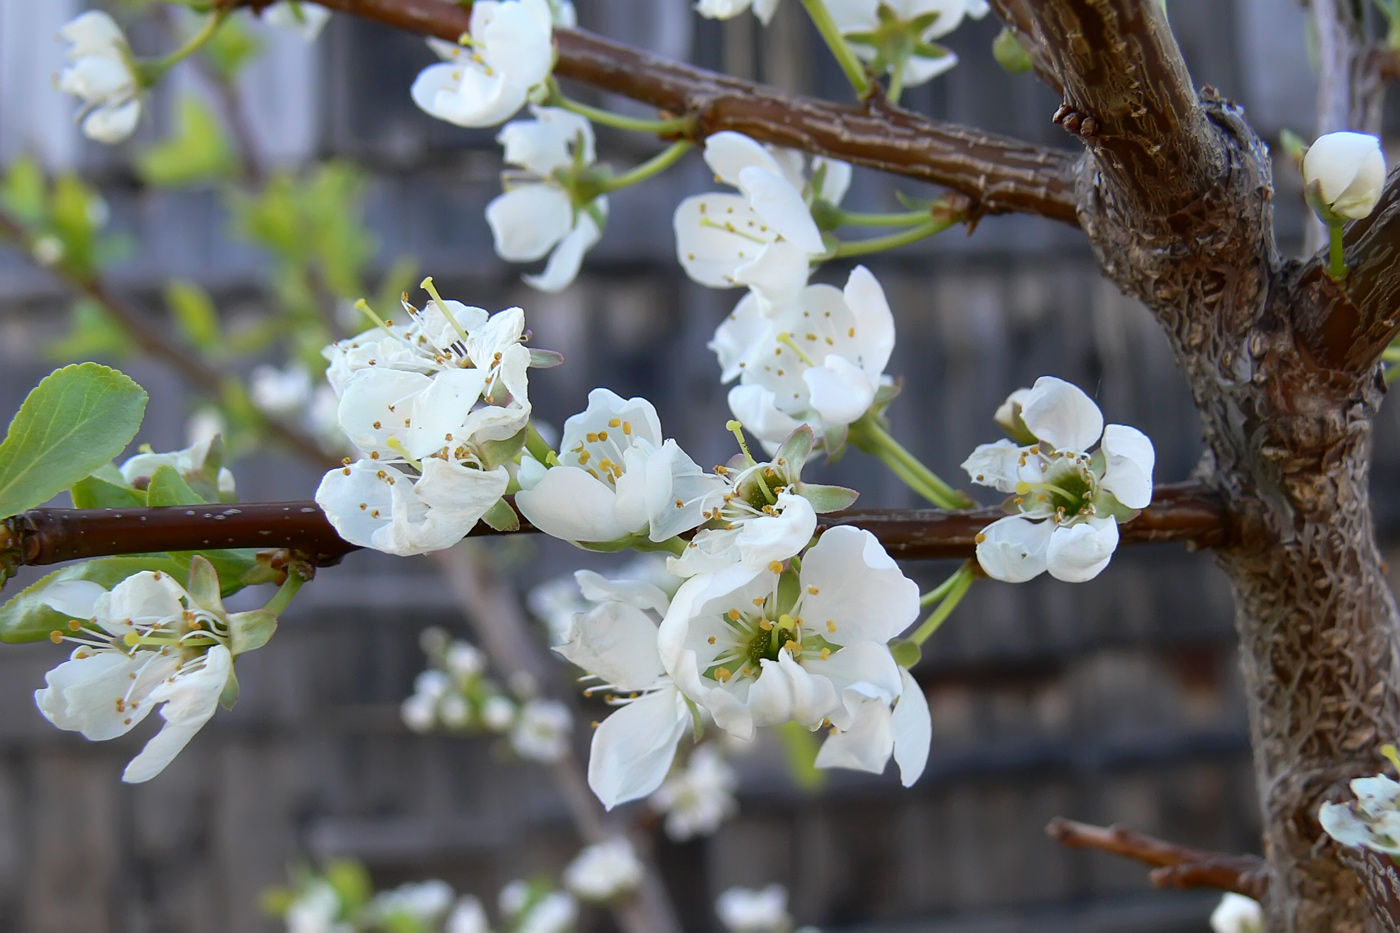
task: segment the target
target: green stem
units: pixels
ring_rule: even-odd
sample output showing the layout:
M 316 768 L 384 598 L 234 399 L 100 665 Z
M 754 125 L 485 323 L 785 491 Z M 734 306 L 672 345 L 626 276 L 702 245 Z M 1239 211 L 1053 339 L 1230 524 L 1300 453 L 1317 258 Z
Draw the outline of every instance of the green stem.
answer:
M 1344 281 L 1347 276 L 1347 270 L 1344 257 L 1343 224 L 1328 224 L 1329 234 L 1329 261 L 1327 273 L 1333 280 L 1339 282 Z
M 646 180 L 664 171 L 685 155 L 694 146 L 690 141 L 682 140 L 673 144 L 654 157 L 623 174 L 606 180 L 600 185 L 601 193 L 614 191 Z
M 878 457 L 917 492 L 941 508 L 954 509 L 970 508 L 975 504 L 964 494 L 954 489 L 941 479 L 891 436 L 875 415 L 868 413 L 859 420 L 851 424 L 849 438 L 855 446 Z
M 867 75 L 865 67 L 842 35 L 823 0 L 801 0 L 815 26 L 830 49 L 857 94 L 862 100 L 868 97 L 871 91 L 871 83 Z
M 910 637 L 909 641 L 921 646 L 928 638 L 932 636 L 965 596 L 975 578 L 972 562 L 967 562 L 950 579 L 952 585 L 944 599 Z
M 887 102 L 892 105 L 897 105 L 903 89 L 904 76 L 903 71 L 909 57 L 909 51 L 894 58 L 886 93 Z
M 275 616 L 280 616 L 285 610 L 304 582 L 301 576 L 293 569 L 289 569 L 286 579 L 277 592 L 264 606 L 264 610 Z
M 890 226 L 901 226 L 926 222 L 930 217 L 929 210 L 883 213 L 866 213 L 840 210 L 836 215 L 837 225 L 867 227 Z
M 957 223 L 959 219 L 955 216 L 948 218 L 932 218 L 919 225 L 900 232 L 863 240 L 839 243 L 825 258 L 841 258 L 864 255 L 891 249 L 914 242 L 943 231 Z
M 206 44 L 216 33 L 230 12 L 229 8 L 219 7 L 209 16 L 199 31 L 194 35 L 181 47 L 164 58 L 141 63 L 139 71 L 144 86 L 149 87 L 158 82 L 171 67 L 193 54 Z
M 551 85 L 554 91 L 550 100 L 550 104 L 586 117 L 595 123 L 623 130 L 666 136 L 686 133 L 691 127 L 692 119 L 684 116 L 664 119 L 655 119 L 631 117 L 588 105 L 571 99 L 559 92 L 556 85 Z
M 963 568 L 951 575 L 934 589 L 921 596 L 920 603 L 921 608 L 927 608 L 945 597 L 954 587 L 960 578 Z
M 537 429 L 533 421 L 528 424 L 528 431 L 525 446 L 530 455 L 542 464 L 549 464 L 549 458 L 555 453 Z

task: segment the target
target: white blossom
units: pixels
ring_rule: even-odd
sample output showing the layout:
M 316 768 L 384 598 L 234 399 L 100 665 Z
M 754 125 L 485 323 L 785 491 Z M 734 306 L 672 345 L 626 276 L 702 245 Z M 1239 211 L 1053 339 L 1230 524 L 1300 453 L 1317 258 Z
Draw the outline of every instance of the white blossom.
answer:
M 46 687 L 33 694 L 40 713 L 61 729 L 80 732 L 93 742 L 113 739 L 131 730 L 159 705 L 165 724 L 125 769 L 122 780 L 132 783 L 146 782 L 160 773 L 214 713 L 229 682 L 232 669 L 230 622 L 220 603 L 210 608 L 200 604 L 166 573 L 142 571 L 107 590 L 91 581 L 59 581 L 44 590 L 44 604 L 76 621 L 77 626 L 53 633 L 56 641 L 69 640 L 78 644 L 69 659 L 45 674 Z
M 324 880 L 318 879 L 298 894 L 288 906 L 283 918 L 286 925 L 286 933 L 351 933 L 351 925 L 340 920 L 341 900 L 334 887 Z
M 83 105 L 78 114 L 83 134 L 98 142 L 115 144 L 129 137 L 135 129 L 141 113 L 140 91 L 141 83 L 132 66 L 129 45 L 123 32 L 106 12 L 92 10 L 78 16 L 59 29 L 59 37 L 71 44 L 66 54 L 67 65 L 57 80 L 59 89 L 80 99 Z
M 572 719 L 567 707 L 556 701 L 540 699 L 531 699 L 522 705 L 510 734 L 511 747 L 523 758 L 547 763 L 559 761 L 567 755 L 569 750 Z
M 580 899 L 595 903 L 605 904 L 636 888 L 642 881 L 644 870 L 630 842 L 623 837 L 615 837 L 587 847 L 563 870 L 562 881 L 567 890 Z
M 445 651 L 444 660 L 447 671 L 461 682 L 478 676 L 485 670 L 486 662 L 483 653 L 473 645 L 464 641 L 458 640 L 450 643 Z
M 294 363 L 283 370 L 265 363 L 254 368 L 249 377 L 249 392 L 254 405 L 261 410 L 278 417 L 285 417 L 297 414 L 305 410 L 311 400 L 313 386 L 310 372 L 303 366 Z
M 1308 149 L 1302 161 L 1302 172 L 1309 203 L 1326 223 L 1369 216 L 1383 193 L 1387 173 L 1386 162 L 1378 137 L 1354 132 L 1334 132 L 1319 137 Z
M 775 13 L 779 0 L 697 0 L 695 8 L 700 15 L 713 19 L 727 19 L 738 15 L 751 7 L 754 13 L 764 25 L 768 25 Z
M 1349 785 L 1357 800 L 1341 803 L 1323 803 L 1319 813 L 1319 820 L 1325 832 L 1342 845 L 1369 849 L 1395 856 L 1400 855 L 1400 783 L 1382 775 L 1355 779 Z
M 1041 377 L 1031 390 L 1018 390 L 999 411 L 998 420 L 1025 432 L 1034 443 L 1020 445 L 1013 439 L 979 446 L 962 465 L 974 482 L 1012 494 L 1007 508 L 1015 513 L 988 525 L 978 536 L 977 558 L 984 571 L 994 579 L 1022 583 L 1048 570 L 1054 578 L 1069 582 L 1083 582 L 1096 577 L 1109 562 L 1118 541 L 1118 521 L 1131 518 L 1151 501 L 1155 454 L 1151 441 L 1141 432 L 1127 425 L 1105 424 L 1098 406 L 1078 388 L 1055 377 Z M 1098 441 L 1100 449 L 1091 455 L 1086 451 Z
M 510 699 L 500 695 L 493 695 L 486 700 L 482 707 L 482 719 L 487 728 L 496 733 L 501 733 L 510 728 L 516 717 L 516 706 Z
M 522 514 L 539 529 L 555 537 L 576 542 L 613 542 L 649 529 L 652 515 L 676 498 L 692 502 L 724 487 L 723 478 L 706 473 L 670 439 L 663 442 L 659 420 L 652 404 L 641 397 L 625 400 L 605 388 L 591 390 L 587 409 L 566 420 L 558 465 L 546 470 L 533 460 L 523 460 L 520 475 L 521 489 L 515 501 Z
M 733 887 L 723 892 L 716 901 L 716 914 L 730 933 L 786 933 L 792 929 L 793 920 L 787 911 L 788 892 L 780 884 L 771 884 L 761 890 Z
M 400 917 L 410 919 L 426 926 L 435 927 L 446 915 L 453 904 L 454 894 L 451 887 L 444 881 L 434 879 L 421 882 L 406 883 L 395 889 L 377 894 L 368 906 L 371 914 L 386 918 Z
M 857 266 L 850 274 L 843 290 L 824 284 L 805 286 L 789 300 L 767 307 L 755 291 L 745 296 L 718 329 L 709 345 L 720 361 L 723 381 L 740 380 L 729 392 L 729 405 L 736 417 L 771 450 L 804 423 L 830 447 L 837 447 L 846 427 L 870 410 L 879 392 L 893 382 L 884 372 L 895 342 L 894 320 L 881 285 L 864 266 Z
M 957 55 L 933 41 L 955 31 L 966 14 L 979 19 L 990 10 L 986 0 L 824 0 L 839 30 L 851 43 L 857 55 L 870 62 L 876 70 L 893 72 L 896 67 L 901 67 L 900 82 L 906 87 L 917 86 L 952 68 L 957 63 Z M 897 60 L 902 57 L 902 67 Z
M 534 120 L 510 122 L 496 138 L 505 148 L 505 161 L 524 171 L 503 173 L 504 193 L 492 200 L 486 208 L 486 218 L 492 230 L 496 253 L 509 262 L 529 262 L 550 254 L 543 273 L 525 276 L 523 281 L 545 292 L 559 292 L 577 276 L 584 253 L 599 240 L 608 214 L 608 197 L 585 192 L 595 157 L 593 129 L 586 118 L 562 109 L 531 105 Z
M 775 303 L 793 297 L 806 285 L 810 263 L 827 252 L 820 232 L 810 208 L 816 199 L 835 204 L 844 194 L 850 178 L 850 166 L 828 159 L 813 160 L 810 177 L 804 177 L 804 157 L 788 150 L 770 149 L 739 133 L 726 130 L 706 138 L 704 158 L 718 180 L 739 189 L 740 194 L 712 193 L 689 197 L 678 206 L 673 219 L 678 257 L 687 274 L 700 284 L 718 288 L 749 286 L 764 302 Z
M 919 612 L 918 586 L 906 578 L 871 533 L 843 525 L 829 530 L 802 557 L 800 573 L 779 563 L 755 572 L 737 565 L 689 579 L 678 591 L 659 629 L 658 648 L 665 668 L 685 696 L 712 715 L 719 728 L 745 739 L 758 728 L 794 720 L 813 730 L 827 723 L 843 732 L 853 728 L 863 700 L 878 699 L 889 706 L 903 691 L 900 670 L 886 644 L 914 622 Z
M 697 836 L 713 834 L 726 818 L 738 811 L 738 805 L 733 793 L 738 784 L 738 775 L 713 742 L 695 748 L 684 767 L 669 777 L 647 800 L 650 808 L 665 814 L 664 829 L 673 841 L 683 841 Z
M 561 890 L 547 893 L 529 907 L 514 928 L 514 933 L 567 933 L 572 930 L 577 919 L 577 904 L 571 896 Z
M 1262 906 L 1254 899 L 1228 891 L 1211 914 L 1210 922 L 1213 933 L 1264 933 Z
M 338 415 L 341 429 L 365 457 L 325 474 L 315 498 L 341 537 L 349 542 L 403 556 L 447 548 L 465 536 L 506 490 L 510 477 L 504 464 L 522 446 L 530 412 L 526 371 L 533 357 L 523 345 L 524 313 L 516 307 L 489 316 L 483 309 L 436 299 L 421 312 L 404 302 L 414 322 L 410 325 L 389 325 L 328 348 L 328 380 L 340 396 Z
M 331 10 L 312 2 L 299 2 L 299 0 L 282 0 L 264 9 L 262 15 L 264 21 L 272 25 L 293 30 L 305 41 L 310 43 L 316 40 L 331 16 Z
M 447 919 L 444 928 L 444 933 L 491 933 L 489 923 L 483 906 L 478 898 L 470 895 L 463 895 L 457 902 Z
M 400 712 L 401 719 L 410 730 L 419 733 L 425 733 L 431 730 L 437 719 L 437 701 L 433 698 L 420 693 L 413 693 L 401 703 Z
M 547 0 L 478 0 L 472 5 L 467 45 L 452 45 L 440 42 L 428 43 L 445 61 L 427 67 L 415 81 L 410 92 L 415 103 L 432 116 L 463 127 L 483 127 L 499 124 L 514 114 L 544 84 L 552 69 L 553 53 L 552 31 L 555 12 Z
M 688 707 L 663 667 L 657 645 L 657 626 L 669 607 L 669 598 L 662 589 L 642 580 L 609 580 L 591 571 L 577 571 L 576 578 L 592 609 L 574 615 L 565 643 L 554 648 L 566 659 L 593 675 L 600 684 L 589 691 L 604 690 L 618 708 L 594 729 L 587 772 L 590 787 L 607 808 L 652 793 L 666 777 L 679 742 L 693 723 Z

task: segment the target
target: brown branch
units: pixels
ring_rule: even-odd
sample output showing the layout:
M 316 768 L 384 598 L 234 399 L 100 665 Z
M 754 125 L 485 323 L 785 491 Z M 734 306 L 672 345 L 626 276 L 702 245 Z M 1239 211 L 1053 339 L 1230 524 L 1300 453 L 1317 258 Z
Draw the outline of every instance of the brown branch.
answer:
M 964 126 L 939 122 L 877 102 L 866 108 L 842 106 L 665 60 L 646 52 L 579 30 L 556 30 L 557 74 L 693 120 L 691 138 L 698 140 L 722 130 L 739 131 L 758 140 L 828 156 L 950 188 L 976 200 L 978 214 L 1024 212 L 1076 224 L 1073 153 L 1042 147 Z M 469 28 L 469 12 L 439 0 L 318 0 L 323 6 L 413 32 L 454 41 Z M 231 0 L 231 5 L 254 5 L 257 0 Z
M 192 507 L 180 506 L 122 509 L 33 509 L 0 522 L 0 550 L 15 553 L 19 563 L 34 565 L 120 554 L 224 548 L 290 548 L 306 553 L 319 565 L 333 564 L 355 547 L 341 540 L 314 501 L 301 501 Z M 848 525 L 870 530 L 893 557 L 905 559 L 966 558 L 973 556 L 978 532 L 1005 513 L 995 507 L 962 511 L 928 510 L 856 510 L 824 516 L 819 529 Z M 1182 541 L 1196 547 L 1216 547 L 1230 539 L 1229 518 L 1220 497 L 1197 483 L 1158 486 L 1152 504 L 1122 529 L 1122 544 Z M 479 522 L 472 536 L 500 534 Z M 536 531 L 522 518 L 520 533 Z
M 1344 235 L 1347 276 L 1340 284 L 1326 276 L 1327 252 L 1325 248 L 1298 271 L 1295 288 L 1299 329 L 1309 351 L 1325 368 L 1363 374 L 1375 365 L 1388 345 L 1400 334 L 1400 252 L 1400 167 L 1391 172 L 1381 201 L 1368 217 L 1349 224 Z
M 1018 5 L 1024 20 L 1033 28 L 1036 46 L 1043 49 L 1063 89 L 1064 104 L 1055 119 L 1084 141 L 1112 199 L 1124 199 L 1124 212 L 1144 211 L 1152 219 L 1168 215 L 1198 200 L 1221 180 L 1227 169 L 1226 156 L 1200 102 L 1159 0 L 1039 0 Z
M 1062 845 L 1100 850 L 1155 866 L 1149 877 L 1156 887 L 1206 887 L 1233 892 L 1260 900 L 1266 895 L 1268 881 L 1266 863 L 1259 856 L 1218 853 L 1179 845 L 1141 834 L 1117 825 L 1105 828 L 1055 817 L 1046 828 L 1046 833 Z

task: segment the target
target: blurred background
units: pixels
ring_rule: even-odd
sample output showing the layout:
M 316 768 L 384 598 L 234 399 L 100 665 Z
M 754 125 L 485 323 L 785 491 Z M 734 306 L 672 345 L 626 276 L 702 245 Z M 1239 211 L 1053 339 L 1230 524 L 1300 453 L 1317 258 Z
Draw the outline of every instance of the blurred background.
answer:
M 719 369 L 703 344 L 740 296 L 693 285 L 676 266 L 670 213 L 683 196 L 715 187 L 697 155 L 653 182 L 614 195 L 610 224 L 575 285 L 558 296 L 530 291 L 494 253 L 482 209 L 501 190 L 494 130 L 462 131 L 420 113 L 407 94 L 416 72 L 435 59 L 420 39 L 337 15 L 315 44 L 254 21 L 241 27 L 259 51 L 230 84 L 192 61 L 158 89 L 134 141 L 111 149 L 85 141 L 50 78 L 63 67 L 57 28 L 85 6 L 78 0 L 0 0 L 0 165 L 32 157 L 50 174 L 79 173 L 106 201 L 111 247 L 95 259 L 113 292 L 162 330 L 177 331 L 172 279 L 194 285 L 216 310 L 220 336 L 200 351 L 234 373 L 316 355 L 290 339 L 300 300 L 343 328 L 350 281 L 389 295 L 431 273 L 444 295 L 490 309 L 523 305 L 537 346 L 563 351 L 566 365 L 531 377 L 536 415 L 559 425 L 596 385 L 653 400 L 667 429 L 704 465 L 733 454 Z M 922 781 L 905 791 L 895 777 L 831 771 L 819 788 L 803 787 L 776 741 L 737 757 L 739 812 L 710 837 L 675 843 L 643 807 L 634 808 L 687 931 L 715 931 L 714 896 L 733 885 L 785 884 L 796 920 L 836 931 L 956 933 L 1030 931 L 1205 931 L 1215 895 L 1151 890 L 1141 866 L 1055 846 L 1042 829 L 1052 816 L 1125 825 L 1190 845 L 1233 852 L 1257 849 L 1257 818 L 1227 585 L 1208 556 L 1156 545 L 1122 552 L 1088 585 L 980 583 L 929 645 L 916 672 L 933 710 L 934 747 Z M 511 758 L 496 739 L 412 734 L 398 713 L 424 663 L 418 635 L 429 626 L 480 639 L 441 570 L 428 561 L 354 553 L 302 591 L 270 647 L 239 662 L 240 704 L 218 715 L 156 781 L 123 786 L 119 771 L 150 731 L 97 745 L 50 727 L 30 697 L 65 651 L 46 643 L 0 653 L 0 930 L 248 933 L 281 929 L 259 901 L 294 865 L 344 857 L 362 861 L 378 887 L 437 877 L 490 902 L 506 880 L 560 870 L 580 845 L 566 803 L 545 767 Z M 871 260 L 895 311 L 900 339 L 888 371 L 905 379 L 890 413 L 895 435 L 947 479 L 976 444 L 998 436 L 989 416 L 1008 392 L 1048 373 L 1075 381 L 1098 399 L 1108 420 L 1138 425 L 1156 441 L 1160 483 L 1187 479 L 1199 451 L 1196 422 L 1182 382 L 1149 315 L 1102 280 L 1078 231 L 1033 217 L 990 217 L 969 237 L 958 230 Z M 8 412 L 54 363 L 89 355 L 118 364 L 152 393 L 139 441 L 163 450 L 184 446 L 190 416 L 208 420 L 209 408 L 167 363 L 151 358 L 32 258 L 0 243 L 0 411 Z M 1289 0 L 1171 3 L 1171 20 L 1196 80 L 1240 101 L 1261 136 L 1311 132 L 1313 90 L 1301 11 Z M 723 24 L 698 19 L 684 0 L 578 0 L 581 26 L 671 57 L 843 101 L 849 93 L 797 4 L 784 4 L 767 30 L 748 15 Z M 1051 145 L 1073 144 L 1049 119 L 1059 101 L 1030 76 L 1005 75 L 988 52 L 998 24 L 969 21 L 944 41 L 962 56 L 954 71 L 906 94 L 908 108 Z M 247 208 L 284 171 L 365 226 L 319 259 L 323 282 L 296 277 Z M 320 471 L 258 437 L 244 397 L 226 388 L 220 398 L 242 499 L 310 499 Z M 607 569 L 621 563 L 550 541 L 516 539 L 482 547 L 518 593 L 580 567 Z M 860 488 L 866 508 L 918 504 L 881 465 L 856 451 L 811 476 Z M 1393 548 L 1400 528 L 1400 448 L 1391 408 L 1378 425 L 1377 497 L 1383 545 Z M 168 13 L 135 3 L 114 8 L 141 54 L 174 48 Z M 933 189 L 857 169 L 848 208 L 898 210 L 893 191 L 931 198 Z M 1278 160 L 1276 212 L 1285 253 L 1298 249 L 1303 209 L 1296 170 Z M 186 100 L 224 126 L 232 158 L 253 156 L 258 177 L 238 173 L 201 148 Z M 660 149 L 656 142 L 599 128 L 599 159 L 624 169 Z M 907 571 L 927 586 L 953 566 L 911 564 Z M 557 664 L 549 690 L 580 704 Z M 574 96 L 627 111 L 629 104 L 573 87 Z M 851 264 L 829 263 L 818 278 L 841 284 Z M 611 929 L 605 913 L 588 911 L 582 929 Z M 577 748 L 586 754 L 588 711 L 580 712 Z

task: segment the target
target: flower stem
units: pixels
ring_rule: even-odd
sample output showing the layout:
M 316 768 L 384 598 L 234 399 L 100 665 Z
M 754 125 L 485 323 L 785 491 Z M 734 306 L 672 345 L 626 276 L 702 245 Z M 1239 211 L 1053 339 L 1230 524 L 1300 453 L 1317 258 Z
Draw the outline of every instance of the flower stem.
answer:
M 896 57 L 891 70 L 886 92 L 886 99 L 890 105 L 897 105 L 903 89 L 904 81 L 904 69 L 909 57 L 910 52 L 906 52 Z
M 1329 236 L 1329 261 L 1327 271 L 1329 277 L 1338 282 L 1344 281 L 1347 276 L 1347 270 L 1344 257 L 1343 230 L 1343 224 L 1328 224 Z
M 913 634 L 909 637 L 909 641 L 921 646 L 928 638 L 932 636 L 965 596 L 975 578 L 973 563 L 969 560 L 947 582 L 951 584 L 946 595 L 943 599 Z
M 692 122 L 692 118 L 686 116 L 663 119 L 653 119 L 627 116 L 579 102 L 565 96 L 557 89 L 557 85 L 552 85 L 554 92 L 550 99 L 550 104 L 586 117 L 595 123 L 623 130 L 653 134 L 660 136 L 670 136 L 686 133 Z
M 551 465 L 550 458 L 554 457 L 557 463 L 557 456 L 548 443 L 539 432 L 532 420 L 528 425 L 528 431 L 525 445 L 527 450 L 532 457 L 542 464 Z
M 866 213 L 840 210 L 836 216 L 838 225 L 871 227 L 886 226 L 902 226 L 926 222 L 930 216 L 929 210 L 883 213 Z
M 289 569 L 285 580 L 276 593 L 264 606 L 264 610 L 275 616 L 280 616 L 285 610 L 304 582 L 301 576 L 293 569 Z
M 971 508 L 974 503 L 964 494 L 954 489 L 934 473 L 891 436 L 875 415 L 869 413 L 850 425 L 850 441 L 859 448 L 878 457 L 915 491 L 939 507 L 950 509 Z
M 687 139 L 676 142 L 649 160 L 621 175 L 610 178 L 599 184 L 601 193 L 611 192 L 646 180 L 662 172 L 680 159 L 694 146 Z
M 914 242 L 943 231 L 954 225 L 959 219 L 955 216 L 944 218 L 932 218 L 914 227 L 895 233 L 863 240 L 839 243 L 835 249 L 824 258 L 841 258 L 864 255 L 891 249 Z
M 207 18 L 200 30 L 196 33 L 181 47 L 164 58 L 141 63 L 139 72 L 144 86 L 149 87 L 159 81 L 170 68 L 202 48 L 216 33 L 230 12 L 229 8 L 219 7 Z
M 961 568 L 941 583 L 937 587 L 921 596 L 920 603 L 921 608 L 927 608 L 946 597 L 958 582 L 963 568 Z
M 864 66 L 840 32 L 839 28 L 826 7 L 824 0 L 801 0 L 815 26 L 830 49 L 858 96 L 863 100 L 868 97 L 871 91 L 871 84 Z

